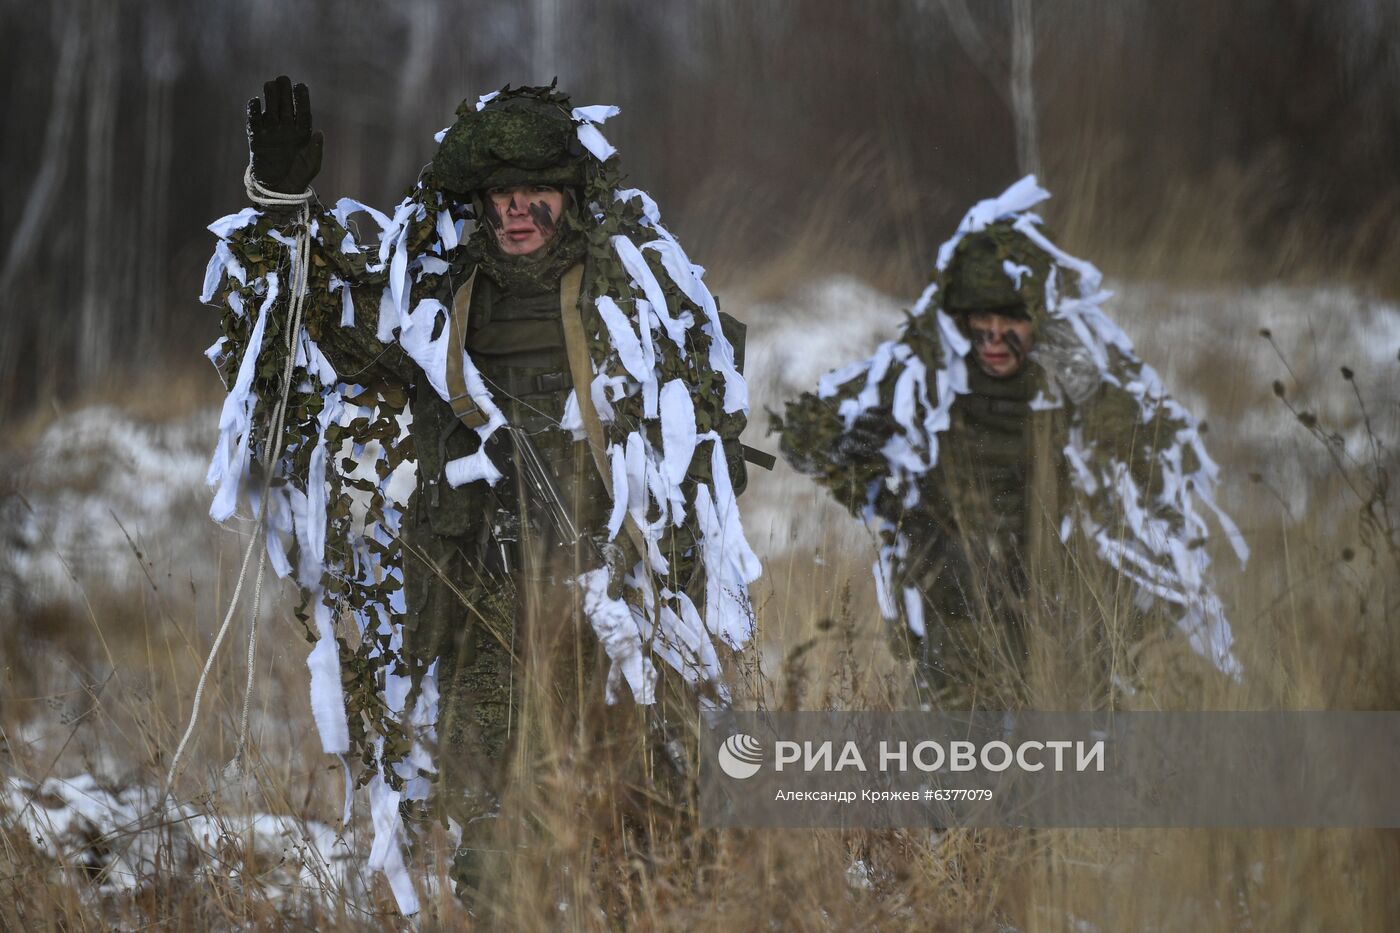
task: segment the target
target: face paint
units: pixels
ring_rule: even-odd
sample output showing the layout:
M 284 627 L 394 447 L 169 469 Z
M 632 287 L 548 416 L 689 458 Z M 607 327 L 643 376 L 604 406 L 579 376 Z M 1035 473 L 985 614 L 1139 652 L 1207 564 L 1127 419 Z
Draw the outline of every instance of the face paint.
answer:
M 486 220 L 493 229 L 499 231 L 504 225 L 503 219 L 497 209 L 493 198 L 488 195 L 483 199 L 483 213 Z
M 552 232 L 557 224 L 549 206 L 542 202 L 531 202 L 528 206 L 529 213 L 541 231 L 548 233 Z
M 1003 334 L 1003 338 L 1012 354 L 1019 359 L 1025 359 L 1026 353 L 1022 344 L 1022 337 L 1014 330 L 1008 330 Z

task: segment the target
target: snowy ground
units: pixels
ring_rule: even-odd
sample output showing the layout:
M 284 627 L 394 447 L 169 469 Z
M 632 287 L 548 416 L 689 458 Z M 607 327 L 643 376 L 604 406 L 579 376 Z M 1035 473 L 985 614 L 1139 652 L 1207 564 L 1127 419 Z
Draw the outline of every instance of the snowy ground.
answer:
M 308 898 L 330 903 L 362 880 L 364 853 L 355 853 L 350 843 L 325 824 L 252 811 L 241 817 L 218 816 L 191 805 L 161 804 L 158 791 L 142 786 L 113 787 L 86 773 L 69 778 L 50 778 L 39 784 L 13 777 L 0 786 L 0 810 L 11 815 L 33 844 L 48 857 L 83 869 L 102 893 L 130 891 L 158 873 L 161 865 L 186 867 L 196 883 L 212 873 L 255 887 L 271 899 Z M 239 877 L 251 869 L 259 869 L 254 877 Z
M 144 424 L 112 406 L 83 409 L 55 420 L 30 450 L 2 455 L 14 492 L 0 500 L 0 618 L 38 611 L 53 602 L 75 598 L 78 586 L 88 591 L 128 588 L 143 559 L 202 584 L 211 581 L 218 568 L 208 559 L 209 528 L 197 520 L 210 498 L 203 481 L 209 458 L 210 426 L 218 416 L 214 411 L 198 411 L 164 424 Z
M 1344 435 L 1349 455 L 1364 463 L 1371 457 L 1352 387 L 1338 369 L 1348 365 L 1379 435 L 1400 437 L 1400 309 L 1343 287 L 1180 291 L 1152 285 L 1122 285 L 1110 309 L 1183 402 L 1212 424 L 1209 440 L 1229 477 L 1221 498 L 1238 516 L 1265 500 L 1244 478 L 1258 472 L 1301 517 L 1316 477 L 1329 466 L 1323 446 L 1312 441 L 1270 390 L 1274 379 L 1283 379 L 1289 398 Z M 168 591 L 176 586 L 212 595 L 245 526 L 217 530 L 205 515 L 210 495 L 202 482 L 215 435 L 216 412 L 199 410 L 160 424 L 144 423 L 111 406 L 78 411 L 56 419 L 29 450 L 0 453 L 13 492 L 0 499 L 0 619 L 6 623 L 48 611 L 89 612 L 94 595 Z M 773 303 L 746 303 L 741 295 L 726 295 L 726 305 L 749 323 L 747 365 L 754 404 L 748 443 L 775 452 L 764 409 L 815 385 L 821 372 L 867 353 L 898 326 L 905 303 L 846 278 L 833 278 Z M 43 850 L 81 861 L 88 842 L 127 824 L 136 825 L 156 807 L 151 789 L 117 784 L 127 763 L 107 760 L 95 775 L 80 773 L 35 784 L 0 772 L 0 809 L 15 817 Z M 177 821 L 182 856 L 217 870 L 220 841 L 239 835 L 281 867 L 272 882 L 287 889 L 341 887 L 351 853 L 328 826 L 250 812 L 234 827 L 194 810 Z M 744 506 L 746 531 L 760 557 L 833 550 L 862 555 L 864 530 L 781 463 L 771 475 L 753 468 Z M 141 875 L 155 841 L 138 836 L 125 850 L 100 854 L 108 883 L 119 886 Z M 11 745 L 48 732 L 27 722 L 6 738 Z M 1260 329 L 1269 329 L 1290 365 L 1281 362 Z

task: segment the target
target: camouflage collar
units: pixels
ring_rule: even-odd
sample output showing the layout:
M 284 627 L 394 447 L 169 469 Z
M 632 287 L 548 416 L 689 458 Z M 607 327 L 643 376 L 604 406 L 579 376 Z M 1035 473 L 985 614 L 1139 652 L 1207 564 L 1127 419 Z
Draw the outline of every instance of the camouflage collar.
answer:
M 517 297 L 528 297 L 557 291 L 560 279 L 567 270 L 585 258 L 588 242 L 570 227 L 561 227 L 558 236 L 537 255 L 524 257 L 503 256 L 496 245 L 494 236 L 487 225 L 476 230 L 469 241 L 469 248 L 481 271 L 505 294 Z

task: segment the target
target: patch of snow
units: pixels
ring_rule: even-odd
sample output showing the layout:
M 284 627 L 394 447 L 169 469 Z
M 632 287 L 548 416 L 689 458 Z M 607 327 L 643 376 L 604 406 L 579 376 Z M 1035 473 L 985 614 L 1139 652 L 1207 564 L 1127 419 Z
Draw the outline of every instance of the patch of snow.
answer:
M 254 885 L 274 900 L 309 899 L 332 905 L 360 882 L 362 861 L 330 825 L 260 812 L 228 816 L 186 805 L 163 806 L 157 790 L 144 786 L 110 787 L 88 773 L 68 778 L 50 778 L 39 784 L 13 777 L 0 784 L 0 814 L 20 828 L 39 851 L 56 862 L 80 869 L 97 881 L 98 892 L 137 891 L 156 880 L 159 872 L 191 871 L 194 879 L 217 875 Z M 244 866 L 259 866 L 257 876 L 239 877 Z M 238 849 L 240 857 L 228 858 L 229 848 Z
M 872 872 L 869 864 L 865 859 L 857 858 L 851 862 L 845 873 L 847 885 L 854 891 L 869 891 L 873 889 Z
M 147 423 L 111 406 L 95 406 L 61 417 L 47 428 L 28 452 L 7 454 L 2 459 L 14 491 L 0 498 L 0 611 L 14 616 L 49 606 L 79 604 L 78 588 L 123 590 L 145 584 L 136 553 L 149 565 L 179 560 L 181 585 L 189 582 L 202 589 L 217 574 L 217 553 L 210 540 L 217 534 L 203 517 L 211 497 L 204 480 L 215 412 L 204 408 L 181 420 L 160 424 Z M 189 556 L 199 554 L 205 558 L 189 564 Z

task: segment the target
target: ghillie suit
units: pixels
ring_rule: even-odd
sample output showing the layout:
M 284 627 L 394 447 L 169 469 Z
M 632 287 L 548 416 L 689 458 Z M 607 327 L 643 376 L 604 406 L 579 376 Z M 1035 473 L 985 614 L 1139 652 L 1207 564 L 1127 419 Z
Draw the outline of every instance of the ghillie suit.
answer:
M 741 527 L 736 497 L 745 484 L 741 433 L 749 404 L 741 369 L 742 326 L 725 316 L 645 192 L 619 187 L 618 162 L 597 127 L 617 108 L 575 107 L 552 87 L 507 89 L 462 104 L 430 167 L 390 215 L 345 198 L 331 208 L 244 210 L 210 226 L 219 237 L 201 299 L 222 306 L 224 335 L 209 352 L 230 387 L 208 480 L 219 487 L 210 513 L 218 522 L 258 505 L 247 481 L 254 464 L 273 475 L 267 511 L 267 555 L 278 573 L 298 581 L 310 641 L 312 704 L 325 752 L 362 759 L 377 833 L 370 866 L 385 870 L 405 913 L 417 908 L 402 856 L 401 806 L 432 794 L 445 757 L 499 756 L 507 721 L 522 582 L 562 584 L 585 617 L 608 661 L 606 696 L 653 704 L 663 683 L 683 682 L 691 697 L 722 705 L 728 697 L 720 655 L 743 648 L 753 631 L 748 587 L 760 570 Z M 491 226 L 481 222 L 484 190 L 523 184 L 558 186 L 571 203 L 548 247 L 515 263 L 496 251 Z M 288 345 L 294 354 L 281 455 L 271 464 L 262 437 L 276 404 Z M 304 328 L 288 336 L 287 282 L 305 275 Z M 365 236 L 349 219 L 360 213 L 377 229 Z M 292 90 L 287 84 L 282 117 L 289 120 Z M 291 246 L 310 239 L 304 263 Z
M 1167 394 L 1155 372 L 1137 357 L 1127 336 L 1104 314 L 1100 272 L 1051 243 L 1031 208 L 1049 195 L 1028 176 L 998 198 L 976 204 L 940 251 L 934 278 L 913 308 L 898 339 L 881 344 L 872 358 L 832 371 L 777 418 L 784 456 L 800 471 L 813 476 L 878 534 L 879 554 L 873 568 L 882 612 L 916 656 L 920 701 L 949 707 L 1015 696 L 1015 691 L 985 690 L 990 671 L 1017 667 L 1027 652 L 1019 617 L 1031 603 L 1054 604 L 1057 586 L 1076 573 L 1065 552 L 1081 544 L 1131 585 L 1139 613 L 1167 603 L 1191 648 L 1228 674 L 1239 675 L 1230 628 L 1208 578 L 1206 509 L 1214 513 L 1242 562 L 1248 553 L 1238 529 L 1213 501 L 1219 471 L 1205 451 L 1197 421 Z M 993 378 L 971 363 L 967 313 L 978 311 L 1030 317 L 1033 339 L 1028 364 L 1013 378 Z

